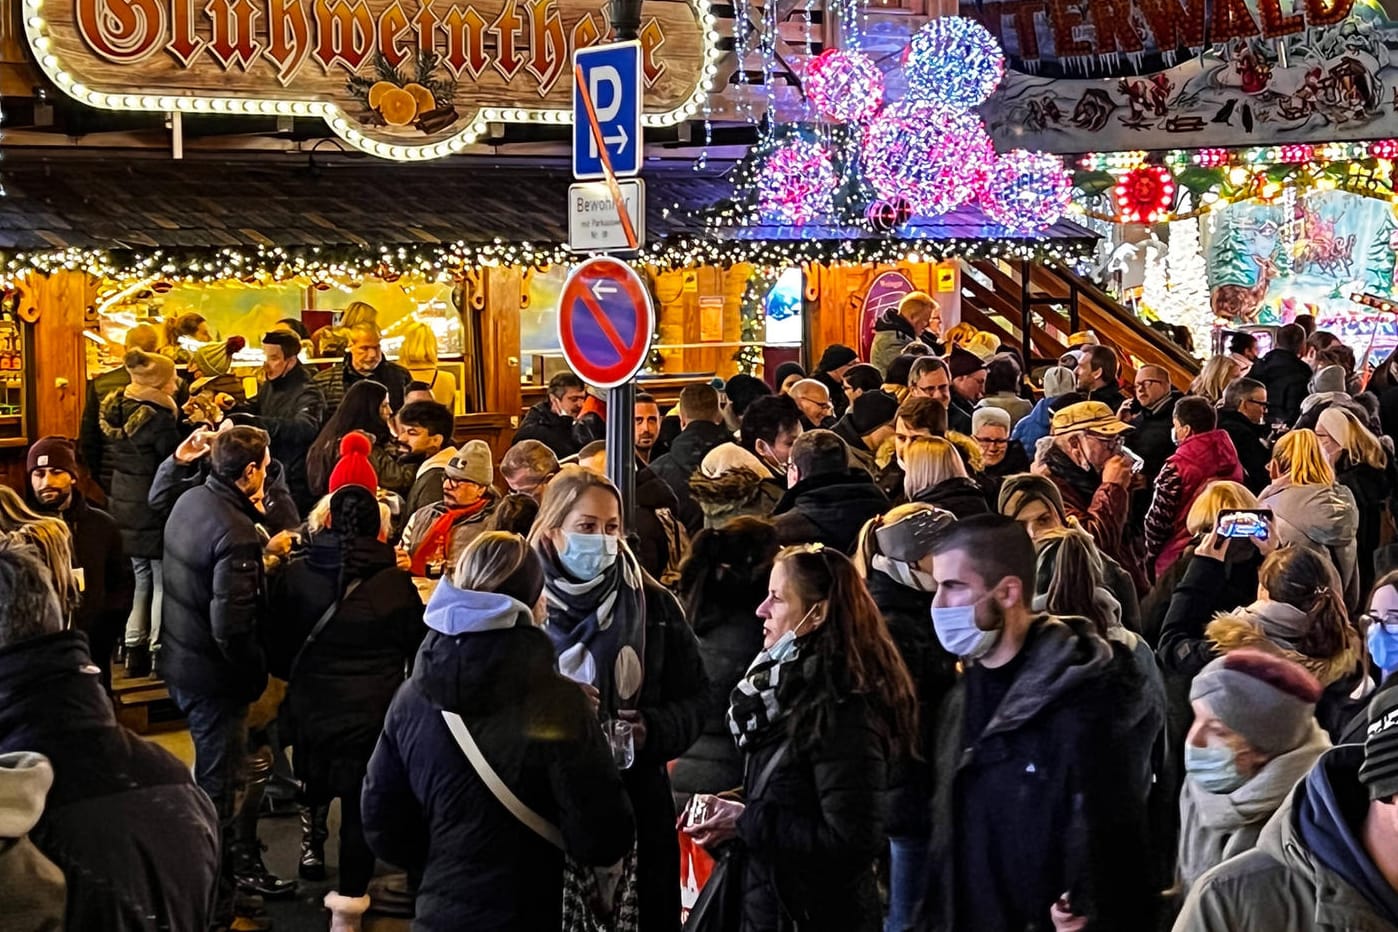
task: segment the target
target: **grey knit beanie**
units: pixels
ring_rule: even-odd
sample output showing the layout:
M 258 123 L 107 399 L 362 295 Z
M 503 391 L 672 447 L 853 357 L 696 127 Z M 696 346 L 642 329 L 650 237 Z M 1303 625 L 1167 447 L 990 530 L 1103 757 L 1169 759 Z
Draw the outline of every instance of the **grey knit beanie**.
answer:
M 1261 650 L 1242 648 L 1231 652 L 1207 664 L 1191 684 L 1190 701 L 1205 700 L 1213 712 L 1227 727 L 1241 735 L 1256 750 L 1271 757 L 1293 750 L 1304 742 L 1314 727 L 1314 712 L 1323 688 L 1314 676 L 1293 661 Z

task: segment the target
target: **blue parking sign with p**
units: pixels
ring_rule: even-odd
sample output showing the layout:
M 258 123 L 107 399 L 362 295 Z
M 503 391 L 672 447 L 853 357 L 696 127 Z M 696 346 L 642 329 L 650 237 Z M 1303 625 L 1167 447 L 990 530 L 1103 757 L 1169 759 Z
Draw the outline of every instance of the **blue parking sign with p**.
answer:
M 637 40 L 579 49 L 574 53 L 575 73 L 573 100 L 573 174 L 579 180 L 603 178 L 605 174 L 602 158 L 592 131 L 577 74 L 578 70 L 590 96 L 613 173 L 619 178 L 640 174 L 643 145 L 641 118 L 643 103 L 641 45 Z

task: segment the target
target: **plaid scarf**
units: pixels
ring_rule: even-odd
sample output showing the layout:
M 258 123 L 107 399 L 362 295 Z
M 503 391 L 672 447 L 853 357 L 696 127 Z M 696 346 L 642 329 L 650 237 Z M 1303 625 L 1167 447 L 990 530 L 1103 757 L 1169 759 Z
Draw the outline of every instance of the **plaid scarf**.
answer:
M 623 540 L 614 563 L 592 580 L 577 581 L 563 569 L 552 541 L 545 538 L 537 546 L 537 552 L 545 567 L 545 592 L 548 614 L 544 629 L 553 643 L 560 673 L 573 680 L 595 686 L 601 694 L 601 712 L 604 719 L 614 718 L 618 710 L 637 708 L 644 673 L 645 625 L 644 572 Z

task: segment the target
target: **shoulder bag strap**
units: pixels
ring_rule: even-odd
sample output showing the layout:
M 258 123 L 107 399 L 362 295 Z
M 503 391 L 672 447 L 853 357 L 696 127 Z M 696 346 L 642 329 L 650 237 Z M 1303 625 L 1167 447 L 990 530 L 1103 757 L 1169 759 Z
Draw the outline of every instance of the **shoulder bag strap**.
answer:
M 292 660 L 289 671 L 289 679 L 293 678 L 304 656 L 337 612 L 340 607 L 360 585 L 362 579 L 355 579 L 349 583 L 342 596 L 331 603 L 325 610 L 319 618 Z
M 453 737 L 478 775 L 501 804 L 518 820 L 545 840 L 561 850 L 565 849 L 559 829 L 525 804 L 503 781 L 485 758 L 460 715 L 447 710 L 442 710 L 442 715 Z
M 754 781 L 751 793 L 753 797 L 760 795 L 776 768 L 788 751 L 793 741 L 792 737 L 787 737 L 777 749 L 767 763 L 759 773 Z

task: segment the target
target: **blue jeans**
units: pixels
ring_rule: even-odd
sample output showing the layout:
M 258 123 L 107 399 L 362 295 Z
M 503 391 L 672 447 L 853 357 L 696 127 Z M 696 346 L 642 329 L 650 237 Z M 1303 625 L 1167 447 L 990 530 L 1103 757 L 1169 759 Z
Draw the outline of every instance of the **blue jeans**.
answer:
M 235 891 L 233 848 L 236 841 L 234 827 L 238 796 L 243 792 L 244 764 L 248 747 L 247 715 L 248 705 L 225 699 L 193 694 L 170 686 L 171 697 L 186 717 L 195 749 L 194 780 L 213 802 L 220 823 L 221 845 L 221 866 L 214 913 L 215 921 L 232 922 Z
M 153 649 L 158 646 L 161 627 L 162 600 L 163 596 L 162 561 L 158 559 L 132 557 L 131 561 L 135 578 L 134 597 L 125 632 L 125 646 L 130 647 L 148 646 Z
M 905 932 L 919 927 L 920 916 L 929 881 L 928 867 L 930 854 L 930 839 L 925 837 L 890 837 L 890 859 L 888 909 L 883 932 Z

